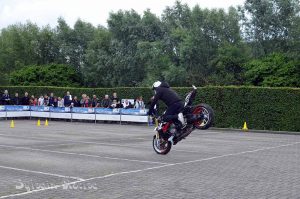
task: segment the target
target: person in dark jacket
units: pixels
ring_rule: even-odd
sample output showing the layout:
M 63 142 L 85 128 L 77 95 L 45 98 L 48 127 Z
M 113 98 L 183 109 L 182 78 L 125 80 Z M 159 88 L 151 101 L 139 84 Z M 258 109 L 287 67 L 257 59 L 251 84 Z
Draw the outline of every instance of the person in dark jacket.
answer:
M 114 107 L 121 108 L 122 106 L 122 104 L 121 104 L 116 92 L 113 92 L 111 99 L 112 103 L 113 108 Z M 114 103 L 112 102 L 116 101 L 116 103 L 117 104 L 113 105 Z
M 154 107 L 160 99 L 162 101 L 167 105 L 167 109 L 162 119 L 166 122 L 173 121 L 176 127 L 177 131 L 181 132 L 180 131 L 180 130 L 184 124 L 183 114 L 180 112 L 182 111 L 184 107 L 184 103 L 183 102 L 179 96 L 175 91 L 171 89 L 167 82 L 162 82 L 158 81 L 153 84 L 153 89 L 155 93 L 154 97 L 151 103 L 149 110 L 149 115 L 152 115 L 154 111 Z
M 22 105 L 30 105 L 30 98 L 28 96 L 28 92 L 25 92 L 24 97 L 22 99 Z
M 13 101 L 13 105 L 21 105 L 21 100 L 18 94 L 19 93 L 15 93 L 15 96 L 12 101 Z
M 152 115 L 157 116 L 158 116 L 159 107 L 159 103 L 158 102 L 153 106 Z M 150 99 L 150 101 L 146 104 L 148 109 L 150 109 L 152 103 L 154 98 L 154 97 L 153 95 Z
M 101 103 L 101 107 L 108 108 L 110 107 L 112 102 L 108 95 L 105 95 L 105 96 Z
M 74 96 L 73 101 L 72 99 L 73 107 L 80 107 L 81 106 L 80 102 L 77 97 L 78 96 Z
M 111 101 L 116 100 L 118 103 L 119 99 L 116 92 L 114 92 L 111 98 Z
M 99 100 L 96 95 L 93 95 L 93 97 L 91 101 L 92 108 L 93 107 L 97 107 L 99 105 L 98 102 Z
M 50 93 L 49 101 L 47 102 L 49 102 L 48 105 L 49 106 L 54 106 L 54 93 Z
M 53 105 L 54 107 L 58 107 L 58 99 L 55 95 L 53 98 Z
M 49 104 L 49 97 L 46 93 L 44 96 L 44 106 L 48 106 Z
M 68 90 L 65 97 L 64 95 L 64 106 L 66 107 L 70 107 L 72 102 L 72 96 L 71 96 L 69 91 Z
M 5 90 L 3 96 L 2 94 L 1 102 L 2 100 L 2 105 L 9 105 L 10 103 L 10 97 L 8 93 L 8 90 Z

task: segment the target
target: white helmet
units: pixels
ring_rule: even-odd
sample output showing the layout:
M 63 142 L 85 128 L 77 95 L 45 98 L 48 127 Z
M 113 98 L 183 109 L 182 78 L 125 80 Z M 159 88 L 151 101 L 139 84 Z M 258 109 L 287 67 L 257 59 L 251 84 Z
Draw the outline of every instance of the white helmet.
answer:
M 161 82 L 159 81 L 158 81 L 154 82 L 154 84 L 152 86 L 152 88 L 153 90 L 161 85 Z

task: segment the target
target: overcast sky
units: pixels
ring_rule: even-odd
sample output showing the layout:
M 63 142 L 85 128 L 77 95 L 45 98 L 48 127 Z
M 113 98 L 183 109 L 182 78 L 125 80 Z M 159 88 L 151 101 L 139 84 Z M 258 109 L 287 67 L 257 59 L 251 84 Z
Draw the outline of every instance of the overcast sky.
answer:
M 11 24 L 14 24 L 18 22 L 25 23 L 27 19 L 32 22 L 36 23 L 40 26 L 44 26 L 48 24 L 52 27 L 56 27 L 58 17 L 63 17 L 71 27 L 74 25 L 75 21 L 79 18 L 96 26 L 99 25 L 107 26 L 106 21 L 108 18 L 110 12 L 115 12 L 121 9 L 126 10 L 134 9 L 141 14 L 148 8 L 159 17 L 163 10 L 168 6 L 173 6 L 175 1 L 176 0 L 0 0 L 0 29 L 6 27 Z M 199 4 L 201 8 L 222 8 L 226 9 L 230 6 L 242 5 L 245 0 L 181 0 L 182 3 L 186 3 L 191 7 Z

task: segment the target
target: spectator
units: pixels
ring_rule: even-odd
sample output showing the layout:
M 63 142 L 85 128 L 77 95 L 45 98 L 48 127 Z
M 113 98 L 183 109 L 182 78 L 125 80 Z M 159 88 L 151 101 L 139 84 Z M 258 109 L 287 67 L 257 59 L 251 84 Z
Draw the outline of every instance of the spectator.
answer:
M 22 105 L 30 105 L 30 98 L 28 96 L 28 92 L 25 92 L 24 97 L 22 99 Z
M 82 99 L 81 97 L 80 103 L 81 107 L 84 107 L 85 100 L 86 98 L 86 94 L 82 94 Z
M 96 107 L 99 106 L 98 102 L 99 100 L 96 95 L 93 95 L 93 99 L 92 97 L 91 103 L 92 107 Z
M 54 107 L 58 107 L 58 98 L 57 97 L 53 97 L 53 105 Z
M 86 96 L 84 100 L 83 108 L 84 107 L 90 107 L 90 105 L 91 105 L 89 96 Z
M 158 115 L 159 105 L 157 102 L 154 107 L 153 112 L 154 115 Z M 154 98 L 154 97 L 153 95 L 150 99 L 150 100 L 147 104 L 147 105 L 149 108 L 151 104 Z
M 60 97 L 59 96 L 57 101 L 58 107 L 64 107 L 64 99 Z
M 15 97 L 13 99 L 13 105 L 21 105 L 22 103 L 21 104 L 21 99 L 19 97 L 18 93 L 15 93 Z
M 116 100 L 117 104 L 117 107 L 122 107 L 122 103 L 121 105 L 119 98 L 118 99 L 117 94 L 118 93 L 114 92 L 112 97 L 112 101 L 115 100 Z
M 43 106 L 44 104 L 44 98 L 42 94 L 38 100 L 38 106 Z
M 137 98 L 135 102 L 134 108 L 139 109 L 144 109 L 145 108 L 145 104 L 144 104 L 142 96 L 141 96 Z
M 34 104 L 35 100 L 35 99 L 34 95 L 32 95 L 29 99 L 29 105 L 34 106 L 38 105 L 36 104 L 38 103 Z
M 110 108 L 122 108 L 120 104 L 121 103 L 116 100 L 113 100 L 111 105 Z
M 70 107 L 71 105 L 72 100 L 72 96 L 71 96 L 69 91 L 67 91 L 66 96 L 64 98 L 64 106 L 66 107 Z
M 50 93 L 49 101 L 48 106 L 54 106 L 54 94 L 52 93 Z
M 38 99 L 33 96 L 32 97 L 32 104 L 33 106 L 37 106 L 38 104 Z
M 143 100 L 143 97 L 141 96 L 139 97 L 140 105 L 141 109 L 145 109 L 145 104 Z
M 9 105 L 10 103 L 10 97 L 8 93 L 8 90 L 5 90 L 3 96 L 2 94 L 1 102 L 2 100 L 2 105 Z
M 49 102 L 49 98 L 47 94 L 45 94 L 44 97 L 44 106 L 48 106 Z
M 129 108 L 133 108 L 132 104 L 127 100 L 129 99 L 127 99 L 123 102 L 122 106 L 123 104 L 123 108 L 128 109 Z
M 111 100 L 114 101 L 112 100 L 117 100 L 115 101 L 119 102 L 119 97 L 118 99 L 117 94 L 118 93 L 114 92 Z
M 108 108 L 111 106 L 111 102 L 112 104 L 110 97 L 109 99 L 109 95 L 105 95 L 105 96 L 101 103 L 101 107 Z
M 81 106 L 80 102 L 77 97 L 78 96 L 74 96 L 73 101 L 72 99 L 73 107 L 80 107 Z

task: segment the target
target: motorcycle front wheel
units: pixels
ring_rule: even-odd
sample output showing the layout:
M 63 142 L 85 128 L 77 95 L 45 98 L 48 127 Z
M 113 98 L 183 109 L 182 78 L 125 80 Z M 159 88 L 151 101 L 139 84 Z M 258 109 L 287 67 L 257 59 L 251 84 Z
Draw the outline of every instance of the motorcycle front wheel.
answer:
M 156 153 L 162 155 L 166 155 L 171 150 L 172 144 L 170 141 L 165 141 L 164 139 L 160 138 L 159 134 L 158 133 L 153 136 L 153 148 Z

